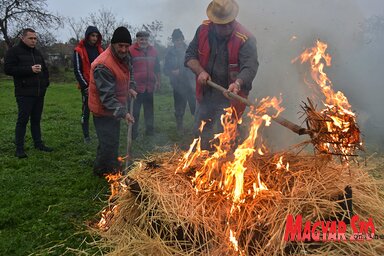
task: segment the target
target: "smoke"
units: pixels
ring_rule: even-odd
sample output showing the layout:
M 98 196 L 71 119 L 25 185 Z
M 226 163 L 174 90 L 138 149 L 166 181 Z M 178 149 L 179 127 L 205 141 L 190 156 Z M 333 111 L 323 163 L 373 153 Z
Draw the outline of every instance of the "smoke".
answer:
M 384 102 L 382 98 L 384 94 L 382 61 L 384 57 L 384 35 L 367 42 L 363 26 L 364 22 L 374 12 L 383 7 L 382 0 L 291 0 L 287 1 L 277 0 L 237 0 L 240 7 L 238 20 L 250 30 L 256 37 L 260 64 L 259 70 L 253 84 L 252 97 L 259 99 L 268 96 L 277 96 L 282 95 L 283 105 L 286 109 L 282 115 L 286 118 L 299 124 L 303 121 L 298 113 L 302 102 L 315 92 L 304 83 L 304 78 L 309 66 L 293 63 L 290 61 L 300 55 L 306 48 L 313 47 L 318 39 L 328 44 L 328 52 L 332 57 L 332 66 L 324 69 L 334 86 L 334 90 L 341 91 L 348 97 L 353 109 L 358 114 L 358 122 L 367 142 L 368 146 L 374 149 L 384 146 L 384 116 L 382 112 Z M 175 28 L 180 28 L 183 32 L 187 41 L 191 40 L 202 20 L 207 19 L 205 11 L 211 0 L 160 0 L 154 1 L 144 0 L 134 5 L 125 5 L 115 1 L 111 7 L 116 14 L 126 19 L 129 23 L 138 24 L 146 23 L 156 19 L 164 22 L 164 44 Z M 288 130 L 275 124 L 270 135 L 276 141 L 276 145 L 288 144 L 304 139 L 294 134 Z M 97 4 L 91 4 L 97 9 Z
M 333 83 L 334 90 L 341 91 L 348 97 L 353 109 L 358 114 L 358 120 L 369 149 L 375 150 L 384 147 L 384 116 L 382 112 L 384 105 L 382 98 L 384 94 L 382 69 L 380 63 L 383 59 L 384 52 L 382 49 L 383 41 L 366 44 L 364 31 L 362 29 L 366 18 L 356 2 L 339 0 L 331 1 L 318 1 L 296 0 L 286 1 L 273 0 L 269 1 L 240 1 L 242 10 L 238 19 L 254 33 L 258 42 L 260 68 L 254 83 L 253 95 L 259 99 L 268 95 L 283 95 L 283 106 L 287 109 L 282 115 L 297 123 L 303 122 L 299 118 L 300 104 L 315 92 L 304 83 L 305 72 L 309 70 L 308 64 L 291 63 L 305 48 L 314 47 L 317 38 L 328 44 L 328 52 L 332 57 L 332 66 L 324 69 Z M 278 126 L 271 135 L 280 145 L 285 142 L 289 144 L 297 140 L 297 136 Z
M 302 124 L 303 120 L 298 113 L 301 109 L 302 101 L 307 102 L 307 97 L 314 96 L 314 90 L 304 83 L 305 74 L 309 71 L 308 64 L 290 63 L 307 48 L 313 47 L 318 39 L 328 44 L 327 52 L 332 56 L 332 66 L 324 70 L 333 83 L 334 91 L 342 91 L 348 98 L 353 110 L 357 113 L 358 121 L 368 148 L 374 150 L 384 147 L 384 116 L 381 112 L 384 107 L 384 101 L 380 98 L 384 97 L 383 74 L 381 63 L 384 57 L 383 40 L 366 43 L 363 25 L 367 17 L 362 5 L 376 4 L 379 2 L 334 0 L 292 0 L 288 1 L 274 0 L 265 1 L 239 0 L 240 11 L 237 20 L 249 29 L 256 37 L 260 65 L 258 73 L 254 81 L 251 97 L 259 99 L 268 96 L 282 96 L 284 109 L 282 116 L 298 124 Z M 210 1 L 173 1 L 167 0 L 165 4 L 172 15 L 171 21 L 164 24 L 165 28 L 169 27 L 170 31 L 176 27 L 181 27 L 187 40 L 192 39 L 196 29 L 203 19 L 206 19 L 205 10 Z M 278 125 L 274 124 L 267 136 L 267 140 L 271 140 L 273 146 L 279 147 L 302 141 L 303 138 Z M 316 103 L 321 107 L 321 99 Z

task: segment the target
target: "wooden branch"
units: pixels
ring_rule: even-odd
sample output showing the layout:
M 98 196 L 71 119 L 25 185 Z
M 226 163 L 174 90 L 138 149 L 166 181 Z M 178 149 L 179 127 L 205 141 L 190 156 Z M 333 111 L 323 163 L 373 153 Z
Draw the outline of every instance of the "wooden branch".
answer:
M 282 117 L 278 116 L 279 117 L 272 117 L 272 120 L 285 127 L 289 129 L 299 135 L 301 135 L 305 134 L 312 135 L 311 131 L 296 124 Z M 210 86 L 222 92 L 227 95 L 231 98 L 236 100 L 248 106 L 252 106 L 257 107 L 257 106 L 247 99 L 240 96 L 229 91 L 223 87 L 209 80 L 208 79 L 207 84 Z

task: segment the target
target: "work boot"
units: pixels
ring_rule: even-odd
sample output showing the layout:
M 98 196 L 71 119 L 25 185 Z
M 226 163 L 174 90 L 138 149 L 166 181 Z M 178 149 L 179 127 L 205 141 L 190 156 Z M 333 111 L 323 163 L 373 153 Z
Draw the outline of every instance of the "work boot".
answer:
M 35 145 L 35 149 L 45 152 L 52 152 L 53 150 L 52 148 L 45 146 L 47 145 L 41 144 L 39 145 Z
M 15 156 L 19 158 L 19 159 L 26 158 L 28 157 L 23 148 L 18 148 L 17 150 L 16 148 Z
M 89 137 L 84 137 L 84 143 L 86 144 L 90 144 L 91 142 L 91 138 Z

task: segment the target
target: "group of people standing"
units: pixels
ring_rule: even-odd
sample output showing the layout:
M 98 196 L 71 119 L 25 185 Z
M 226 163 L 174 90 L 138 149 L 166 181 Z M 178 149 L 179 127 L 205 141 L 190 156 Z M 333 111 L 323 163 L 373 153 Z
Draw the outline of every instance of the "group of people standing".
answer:
M 139 117 L 142 106 L 144 111 L 145 135 L 150 136 L 154 134 L 154 91 L 161 87 L 161 72 L 160 63 L 156 49 L 148 41 L 150 34 L 146 31 L 141 31 L 136 34 L 136 40 L 133 45 L 131 35 L 126 27 L 118 27 L 114 32 L 109 46 L 104 51 L 101 46 L 102 36 L 96 27 L 88 26 L 84 39 L 79 42 L 74 51 L 74 71 L 82 97 L 82 114 L 81 123 L 85 142 L 89 142 L 89 116 L 91 111 L 99 144 L 93 170 L 95 175 L 101 176 L 121 171 L 118 157 L 120 121 L 124 120 L 133 124 L 132 138 L 137 138 Z M 239 8 L 235 0 L 213 0 L 207 8 L 208 19 L 199 26 L 191 43 L 187 45 L 181 29 L 175 29 L 172 34 L 172 46 L 168 48 L 164 63 L 163 71 L 170 79 L 173 91 L 176 126 L 178 132 L 183 133 L 183 117 L 188 103 L 191 113 L 195 116 L 194 135 L 202 138 L 202 149 L 211 150 L 213 134 L 221 131 L 220 118 L 226 108 L 231 106 L 237 111 L 233 118 L 240 118 L 246 106 L 230 100 L 228 96 L 208 86 L 206 81 L 211 80 L 227 89 L 227 91 L 247 97 L 258 68 L 257 52 L 255 38 L 236 19 Z M 26 124 L 30 116 L 32 135 L 36 148 L 45 151 L 52 151 L 41 142 L 40 123 L 42 105 L 34 118 L 34 111 L 25 113 L 25 108 L 32 109 L 38 108 L 25 106 L 27 100 L 20 98 L 19 88 L 35 88 L 34 94 L 25 96 L 43 101 L 46 88 L 49 84 L 47 68 L 41 55 L 35 48 L 36 40 L 36 33 L 29 30 L 22 35 L 20 44 L 14 49 L 24 48 L 23 57 L 10 61 L 16 50 L 11 49 L 7 55 L 5 63 L 6 73 L 14 77 L 16 98 L 19 110 L 19 115 L 16 127 L 16 157 L 27 157 L 23 149 Z M 31 34 L 34 45 L 27 45 Z M 199 129 L 202 122 L 206 123 L 203 129 Z M 28 76 L 31 85 L 25 84 Z M 133 110 L 129 108 L 131 100 L 133 103 Z M 25 63 L 20 61 L 24 59 L 29 59 Z M 24 70 L 19 70 L 22 64 Z M 35 65 L 41 65 L 39 70 Z

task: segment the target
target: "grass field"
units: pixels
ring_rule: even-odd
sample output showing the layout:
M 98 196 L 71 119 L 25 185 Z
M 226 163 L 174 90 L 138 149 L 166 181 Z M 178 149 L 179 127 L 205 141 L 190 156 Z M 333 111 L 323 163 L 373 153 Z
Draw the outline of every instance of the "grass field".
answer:
M 93 176 L 92 171 L 92 163 L 95 155 L 97 143 L 92 122 L 90 126 L 93 139 L 91 144 L 83 144 L 80 122 L 80 115 L 81 103 L 80 94 L 73 82 L 63 83 L 52 83 L 47 93 L 42 123 L 43 139 L 47 145 L 54 148 L 54 152 L 50 153 L 36 151 L 33 147 L 33 142 L 28 127 L 26 139 L 26 147 L 27 159 L 17 159 L 14 155 L 14 130 L 17 112 L 13 89 L 13 83 L 10 79 L 1 78 L 0 85 L 0 188 L 0 255 L 10 255 L 47 254 L 50 247 L 52 255 L 62 255 L 68 248 L 83 249 L 88 246 L 83 242 L 87 240 L 86 225 L 88 221 L 97 219 L 97 214 L 105 204 L 109 191 L 108 183 L 103 179 Z M 163 87 L 155 96 L 155 137 L 146 137 L 142 135 L 133 143 L 132 150 L 134 157 L 141 158 L 150 152 L 172 148 L 176 144 L 186 147 L 191 141 L 191 134 L 180 137 L 176 132 L 175 127 L 172 92 L 165 80 Z M 120 154 L 124 154 L 126 146 L 126 125 L 122 124 L 122 129 Z M 186 127 L 190 130 L 192 123 L 192 117 L 187 111 L 186 118 Z M 141 118 L 140 128 L 144 127 Z
M 12 80 L 3 77 L 0 81 L 0 228 L 0 255 L 62 255 L 65 251 L 69 255 L 73 254 L 71 250 L 95 250 L 86 243 L 92 240 L 86 232 L 89 221 L 97 220 L 98 213 L 104 206 L 109 193 L 108 183 L 103 179 L 93 176 L 92 171 L 92 163 L 95 156 L 97 142 L 92 122 L 91 126 L 92 144 L 83 144 L 80 122 L 80 111 L 81 105 L 80 94 L 73 82 L 59 83 L 53 82 L 47 93 L 42 123 L 43 138 L 47 145 L 54 148 L 54 152 L 50 153 L 39 152 L 34 149 L 29 129 L 27 130 L 26 145 L 27 159 L 17 159 L 14 155 L 14 130 L 17 113 Z M 146 137 L 141 134 L 133 144 L 132 150 L 134 158 L 142 158 L 153 151 L 172 150 L 175 143 L 184 148 L 191 143 L 192 137 L 190 133 L 180 137 L 176 132 L 174 117 L 172 92 L 166 80 L 164 80 L 162 89 L 155 96 L 155 125 L 156 131 L 154 137 Z M 124 154 L 126 146 L 126 126 L 122 124 L 121 144 L 120 153 Z M 378 167 L 371 170 L 375 177 L 382 179 L 384 165 Z M 186 129 L 191 131 L 192 117 L 187 110 L 186 117 Z M 143 127 L 142 116 L 140 127 Z M 72 78 L 65 78 L 66 82 Z

